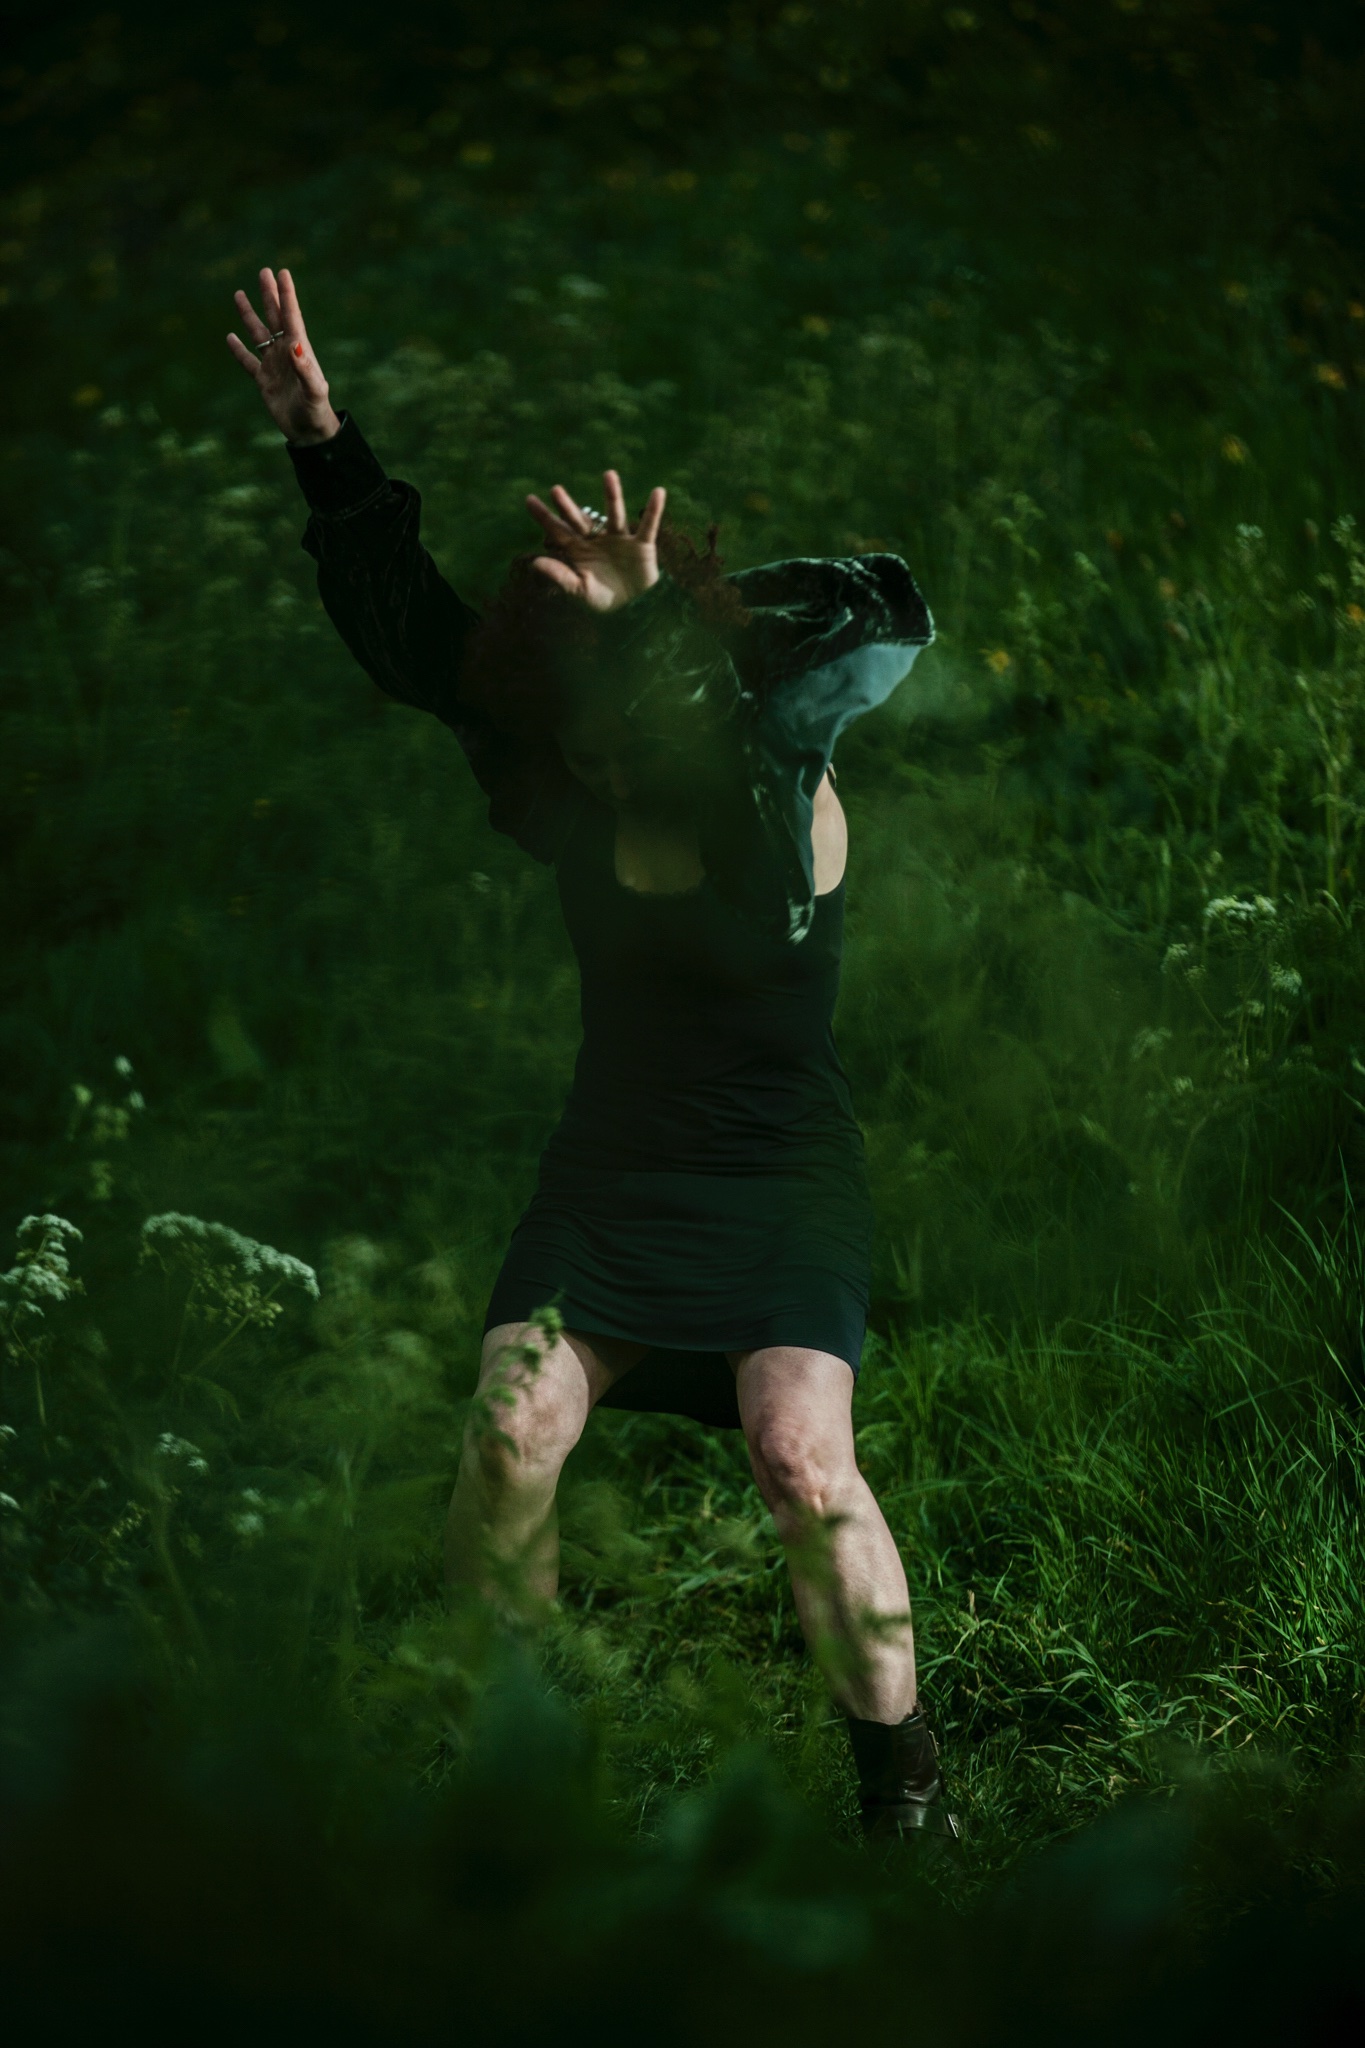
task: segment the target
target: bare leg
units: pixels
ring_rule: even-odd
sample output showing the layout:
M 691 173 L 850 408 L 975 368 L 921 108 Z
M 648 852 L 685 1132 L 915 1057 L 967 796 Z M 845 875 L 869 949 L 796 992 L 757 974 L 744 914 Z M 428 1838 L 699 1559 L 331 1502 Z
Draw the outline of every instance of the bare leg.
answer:
M 903 1565 L 886 1521 L 856 1463 L 851 1422 L 853 1375 L 846 1361 L 823 1352 L 774 1347 L 733 1355 L 740 1411 L 755 1477 L 786 1551 L 798 1615 L 809 1644 L 843 1712 L 861 1719 L 895 1724 L 916 1708 L 916 1675 L 908 1589 Z
M 445 1532 L 445 1569 L 448 1590 L 473 1589 L 510 1615 L 527 1619 L 555 1598 L 560 1556 L 555 1492 L 563 1464 L 579 1438 L 591 1408 L 621 1372 L 640 1357 L 646 1347 L 567 1330 L 551 1343 L 533 1324 L 503 1324 L 486 1333 L 476 1403 L 467 1428 Z

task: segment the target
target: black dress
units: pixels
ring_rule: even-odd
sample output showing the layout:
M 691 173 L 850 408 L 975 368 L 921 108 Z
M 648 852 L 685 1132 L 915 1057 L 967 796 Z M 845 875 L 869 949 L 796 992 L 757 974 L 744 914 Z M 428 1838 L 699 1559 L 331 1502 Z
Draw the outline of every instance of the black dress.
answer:
M 567 1104 L 541 1158 L 536 1189 L 512 1236 L 487 1309 L 485 1330 L 554 1303 L 568 1327 L 647 1344 L 647 1355 L 611 1388 L 604 1405 L 675 1412 L 729 1427 L 740 1421 L 727 1353 L 783 1344 L 833 1353 L 858 1374 L 868 1301 L 872 1219 L 862 1141 L 831 1029 L 842 947 L 844 887 L 814 896 L 810 805 L 840 729 L 894 686 L 933 631 L 921 599 L 898 557 L 770 565 L 732 577 L 754 617 L 733 665 L 741 769 L 724 817 L 700 835 L 705 879 L 677 895 L 637 893 L 615 875 L 615 815 L 569 776 L 552 742 L 541 751 L 509 741 L 459 697 L 460 648 L 476 617 L 446 585 L 417 539 L 417 493 L 384 473 L 346 416 L 341 435 L 318 449 L 290 450 L 313 511 L 304 543 L 318 560 L 322 600 L 352 650 L 380 686 L 451 724 L 491 800 L 491 822 L 555 867 L 563 915 L 581 970 L 583 1039 Z M 679 592 L 655 589 L 623 611 L 630 625 L 687 610 Z

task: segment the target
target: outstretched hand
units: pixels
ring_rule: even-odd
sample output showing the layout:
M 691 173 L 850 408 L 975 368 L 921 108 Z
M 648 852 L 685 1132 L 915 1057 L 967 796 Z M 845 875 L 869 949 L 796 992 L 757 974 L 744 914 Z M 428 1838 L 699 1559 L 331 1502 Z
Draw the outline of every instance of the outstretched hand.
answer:
M 248 346 L 234 333 L 227 336 L 228 349 L 253 379 L 272 419 L 289 441 L 297 445 L 312 445 L 332 438 L 342 424 L 330 404 L 329 387 L 308 339 L 291 273 L 282 268 L 277 276 L 265 267 L 259 273 L 264 320 L 256 312 L 243 289 L 233 295 L 253 348 Z
M 628 522 L 619 473 L 609 468 L 603 474 L 606 514 L 605 524 L 596 521 L 558 484 L 551 493 L 559 508 L 558 514 L 534 494 L 527 494 L 526 505 L 545 533 L 555 553 L 535 557 L 534 566 L 565 590 L 599 611 L 610 611 L 629 602 L 658 581 L 657 537 L 666 499 L 664 487 L 654 487 L 635 528 Z

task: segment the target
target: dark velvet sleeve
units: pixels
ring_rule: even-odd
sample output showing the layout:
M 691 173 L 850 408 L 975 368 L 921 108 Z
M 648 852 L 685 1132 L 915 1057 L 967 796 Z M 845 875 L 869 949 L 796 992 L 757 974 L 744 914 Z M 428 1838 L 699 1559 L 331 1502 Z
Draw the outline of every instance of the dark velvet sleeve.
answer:
M 388 476 L 349 415 L 342 412 L 340 431 L 326 443 L 288 449 L 311 512 L 302 545 L 317 563 L 319 592 L 325 609 L 353 657 L 381 690 L 401 702 L 432 713 L 454 732 L 489 803 L 490 822 L 542 861 L 555 860 L 573 810 L 573 787 L 556 746 L 517 742 L 494 726 L 485 713 L 462 697 L 460 687 L 465 647 L 480 615 L 461 599 L 439 571 L 420 539 L 420 495 L 410 484 Z

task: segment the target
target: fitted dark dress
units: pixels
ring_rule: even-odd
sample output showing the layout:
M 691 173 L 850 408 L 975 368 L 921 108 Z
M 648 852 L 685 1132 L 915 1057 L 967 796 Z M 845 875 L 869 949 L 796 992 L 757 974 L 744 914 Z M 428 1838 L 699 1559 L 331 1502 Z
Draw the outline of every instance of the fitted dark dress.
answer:
M 318 559 L 321 596 L 349 646 L 381 687 L 442 717 L 454 729 L 490 799 L 491 821 L 555 868 L 563 915 L 580 966 L 583 1037 L 568 1100 L 541 1157 L 536 1188 L 509 1244 L 487 1308 L 485 1330 L 554 1303 L 569 1328 L 646 1344 L 646 1356 L 614 1384 L 603 1405 L 674 1412 L 723 1426 L 740 1421 L 728 1353 L 783 1344 L 833 1353 L 858 1373 L 867 1312 L 872 1218 L 862 1141 L 832 1031 L 842 945 L 844 887 L 814 896 L 810 806 L 840 728 L 895 686 L 933 627 L 899 558 L 775 565 L 732 577 L 753 617 L 733 666 L 737 775 L 723 811 L 699 836 L 706 873 L 699 887 L 674 895 L 635 892 L 615 875 L 615 814 L 568 776 L 556 749 L 513 744 L 459 695 L 460 648 L 476 616 L 457 599 L 417 541 L 417 493 L 386 476 L 345 414 L 342 433 L 319 449 L 290 450 L 313 511 L 304 543 Z M 627 623 L 686 616 L 687 600 L 659 586 L 623 610 Z
M 615 878 L 615 814 L 595 805 L 583 812 L 558 863 L 559 894 L 581 974 L 583 1040 L 567 1105 L 541 1159 L 537 1189 L 512 1238 L 488 1308 L 486 1327 L 525 1319 L 535 1306 L 554 1300 L 569 1327 L 646 1342 L 655 1348 L 607 1396 L 611 1405 L 675 1408 L 716 1423 L 739 1420 L 727 1351 L 791 1344 L 833 1353 L 858 1370 L 865 1326 L 872 1218 L 860 1134 L 830 1027 L 840 968 L 844 884 L 815 900 L 813 923 L 798 947 L 755 932 L 709 885 L 671 896 L 635 892 Z

